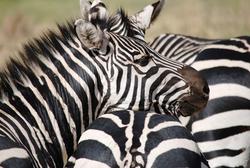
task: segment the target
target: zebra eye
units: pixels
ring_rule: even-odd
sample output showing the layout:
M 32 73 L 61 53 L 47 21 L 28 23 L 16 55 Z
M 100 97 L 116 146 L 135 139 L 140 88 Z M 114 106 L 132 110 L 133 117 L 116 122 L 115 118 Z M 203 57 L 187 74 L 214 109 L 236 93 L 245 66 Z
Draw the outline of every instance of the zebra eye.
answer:
M 142 56 L 141 58 L 134 60 L 134 63 L 139 64 L 141 66 L 145 66 L 150 62 L 151 58 L 150 56 Z

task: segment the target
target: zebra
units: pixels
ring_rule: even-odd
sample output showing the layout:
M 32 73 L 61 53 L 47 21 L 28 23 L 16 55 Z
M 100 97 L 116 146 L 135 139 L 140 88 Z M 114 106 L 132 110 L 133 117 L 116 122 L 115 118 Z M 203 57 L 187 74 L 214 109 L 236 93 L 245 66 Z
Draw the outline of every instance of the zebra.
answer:
M 180 61 L 189 65 L 200 71 L 203 76 L 207 79 L 211 92 L 209 101 L 206 107 L 202 112 L 183 119 L 182 120 L 192 132 L 201 150 L 208 161 L 211 167 L 249 167 L 250 155 L 250 145 L 249 141 L 250 137 L 250 37 L 248 36 L 237 37 L 228 39 L 205 39 L 175 34 L 163 34 L 154 39 L 149 45 L 161 54 L 171 59 Z
M 245 36 L 227 39 L 207 39 L 177 34 L 161 34 L 148 44 L 158 52 L 168 58 L 190 65 L 201 72 L 204 77 L 208 80 L 209 86 L 212 91 L 208 104 L 202 113 L 196 114 L 189 117 L 180 117 L 180 119 L 193 133 L 202 151 L 212 167 L 250 167 L 250 145 L 248 141 L 250 137 L 250 110 L 249 102 L 250 98 L 249 85 L 249 66 L 249 48 L 250 40 L 249 36 Z M 119 15 L 115 18 L 110 26 L 112 31 L 119 33 L 126 36 L 133 37 L 135 32 L 141 32 L 138 38 L 144 39 L 145 33 L 145 29 L 138 27 L 134 27 L 134 29 L 129 29 L 125 26 L 131 21 L 125 17 L 123 11 L 119 11 Z M 157 16 L 162 8 L 158 8 Z M 150 9 L 148 5 L 144 10 Z M 237 138 L 239 141 L 235 142 Z M 228 146 L 224 147 L 226 143 Z
M 135 112 L 130 110 L 119 110 L 108 114 L 104 114 L 94 121 L 82 135 L 78 143 L 77 149 L 73 156 L 66 166 L 68 168 L 72 167 L 77 168 L 83 167 L 94 168 L 112 168 L 116 167 L 123 168 L 140 168 L 185 167 L 209 167 L 206 161 L 200 151 L 192 135 L 178 120 L 175 116 L 169 115 L 158 114 L 154 112 L 142 111 Z
M 200 111 L 206 104 L 208 99 L 207 84 L 200 74 L 192 68 L 183 64 L 162 57 L 141 41 L 102 30 L 98 23 L 105 23 L 103 19 L 98 22 L 83 20 L 78 20 L 74 23 L 69 21 L 66 25 L 58 25 L 59 32 L 50 31 L 42 37 L 29 42 L 19 54 L 19 59 L 11 58 L 4 70 L 0 72 L 0 166 L 5 167 L 63 167 L 76 148 L 77 142 L 84 131 L 97 117 L 110 111 L 118 109 L 125 109 L 137 111 L 155 109 L 160 113 L 178 115 L 187 115 Z M 192 102 L 198 98 L 202 99 L 198 102 Z M 200 86 L 194 85 L 193 80 L 197 82 Z M 138 18 L 137 23 L 141 23 Z

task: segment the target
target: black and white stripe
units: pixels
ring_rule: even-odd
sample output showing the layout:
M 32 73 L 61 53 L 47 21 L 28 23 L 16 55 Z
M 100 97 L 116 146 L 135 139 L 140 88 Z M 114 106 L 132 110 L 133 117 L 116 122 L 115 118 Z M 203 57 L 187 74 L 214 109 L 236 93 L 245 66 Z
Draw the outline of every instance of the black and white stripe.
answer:
M 200 71 L 204 77 L 208 80 L 210 88 L 212 92 L 207 108 L 203 112 L 198 115 L 194 115 L 190 118 L 182 119 L 183 123 L 188 124 L 188 126 L 194 133 L 195 137 L 197 137 L 202 150 L 207 158 L 210 162 L 212 167 L 226 166 L 233 167 L 246 166 L 250 159 L 250 145 L 248 141 L 250 134 L 249 128 L 250 124 L 250 110 L 249 103 L 250 98 L 249 85 L 250 81 L 249 73 L 250 69 L 249 61 L 250 41 L 248 36 L 228 39 L 205 39 L 188 36 L 172 34 L 163 34 L 154 39 L 150 46 L 163 55 L 167 57 L 190 65 Z M 145 28 L 135 26 L 131 29 L 125 27 L 134 21 L 126 18 L 123 11 L 119 11 L 110 26 L 110 29 L 126 36 L 136 38 L 133 32 L 142 32 L 139 39 L 143 39 Z M 157 15 L 159 14 L 161 8 L 158 8 Z M 153 8 L 148 6 L 143 9 L 147 9 Z M 235 139 L 240 139 L 236 143 Z M 146 16 L 144 19 L 147 20 Z
M 160 53 L 168 58 L 183 62 L 190 65 L 201 72 L 208 82 L 211 94 L 207 106 L 203 111 L 204 112 L 192 116 L 185 121 L 187 125 L 191 130 L 198 143 L 203 153 L 208 160 L 211 167 L 247 167 L 247 163 L 250 159 L 250 145 L 249 141 L 250 137 L 250 37 L 246 36 L 219 40 L 201 39 L 187 36 L 172 34 L 163 34 L 154 39 L 150 46 Z
M 124 36 L 132 37 L 139 40 L 144 41 L 145 31 L 145 30 L 149 28 L 151 23 L 155 21 L 155 20 L 158 16 L 159 15 L 162 8 L 164 6 L 165 0 L 160 0 L 156 2 L 147 6 L 140 11 L 135 14 L 131 16 L 127 16 L 123 9 L 118 10 L 115 15 L 111 16 L 109 21 L 108 30 L 117 34 Z
M 138 112 L 124 110 L 122 111 L 117 111 L 103 115 L 92 123 L 86 131 L 82 135 L 79 141 L 77 149 L 67 166 L 68 168 L 73 167 L 78 168 L 82 167 L 95 168 L 112 168 L 116 167 L 123 168 L 128 167 L 143 168 L 181 167 L 191 167 L 195 168 L 204 167 L 208 167 L 207 162 L 201 154 L 199 149 L 190 132 L 180 123 L 176 117 L 169 115 L 162 115 L 151 112 L 142 111 Z
M 100 115 L 105 113 L 110 109 L 148 110 L 154 108 L 163 113 L 171 113 L 176 114 L 185 111 L 184 107 L 189 105 L 183 99 L 199 96 L 204 97 L 208 93 L 194 93 L 193 88 L 188 80 L 185 72 L 191 69 L 181 63 L 165 59 L 159 55 L 145 44 L 138 40 L 99 30 L 98 34 L 93 34 L 93 41 L 100 34 L 107 39 L 103 45 L 100 40 L 96 44 L 106 46 L 105 50 L 88 48 L 82 45 L 82 38 L 77 33 L 73 23 L 63 26 L 58 26 L 59 34 L 51 31 L 39 39 L 35 39 L 24 46 L 24 51 L 20 53 L 19 61 L 12 59 L 8 64 L 6 69 L 0 73 L 0 143 L 0 156 L 7 156 L 0 158 L 0 166 L 5 167 L 17 166 L 26 167 L 30 165 L 34 167 L 63 167 L 69 157 L 74 151 L 81 135 L 88 125 Z M 85 29 L 97 27 L 91 23 L 85 23 Z M 207 84 L 202 80 L 201 84 L 204 88 Z M 207 101 L 205 97 L 203 104 Z

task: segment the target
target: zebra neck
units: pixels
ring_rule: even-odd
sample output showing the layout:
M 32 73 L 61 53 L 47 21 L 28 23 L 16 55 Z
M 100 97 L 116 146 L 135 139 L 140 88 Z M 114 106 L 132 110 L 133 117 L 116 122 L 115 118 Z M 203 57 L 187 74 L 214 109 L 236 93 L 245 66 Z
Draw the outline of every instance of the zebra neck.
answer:
M 38 136 L 34 137 L 29 137 L 26 139 L 37 139 L 40 147 L 52 155 L 53 159 L 59 168 L 61 163 L 66 161 L 68 156 L 72 154 L 76 147 L 78 139 L 84 130 L 97 116 L 96 115 L 103 106 L 102 102 L 105 93 L 103 91 L 105 80 L 100 75 L 101 70 L 98 64 L 90 55 L 81 48 L 80 42 L 76 39 L 74 31 L 70 24 L 69 28 L 63 27 L 59 27 L 62 34 L 50 33 L 45 37 L 39 40 L 35 40 L 35 42 L 24 47 L 25 51 L 22 55 L 24 65 L 19 62 L 14 61 L 10 63 L 7 69 L 8 73 L 3 72 L 0 74 L 1 92 L 0 112 L 12 121 L 10 125 L 15 128 L 19 128 L 18 122 L 23 123 L 22 127 L 26 127 L 28 132 L 32 132 Z M 17 135 L 16 140 L 22 144 L 22 138 Z

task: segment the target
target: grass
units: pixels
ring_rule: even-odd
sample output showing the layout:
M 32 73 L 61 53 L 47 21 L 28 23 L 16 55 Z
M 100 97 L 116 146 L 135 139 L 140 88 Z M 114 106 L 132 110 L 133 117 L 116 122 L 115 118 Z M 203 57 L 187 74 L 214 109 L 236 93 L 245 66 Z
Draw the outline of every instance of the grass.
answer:
M 147 32 L 147 39 L 150 40 L 160 34 L 169 32 L 210 38 L 226 38 L 250 34 L 250 12 L 249 8 L 250 4 L 250 0 L 185 0 L 168 0 L 159 18 L 155 21 Z M 15 51 L 24 42 L 32 37 L 37 36 L 47 29 L 55 27 L 56 23 L 62 23 L 71 18 L 75 18 L 79 16 L 79 0 L 7 0 L 0 0 L 0 9 L 1 13 L 0 18 L 0 55 L 9 55 Z M 106 0 L 105 2 L 109 8 L 113 12 L 120 7 L 124 7 L 130 15 L 140 10 L 146 5 L 154 2 L 153 0 L 149 1 L 141 0 Z

